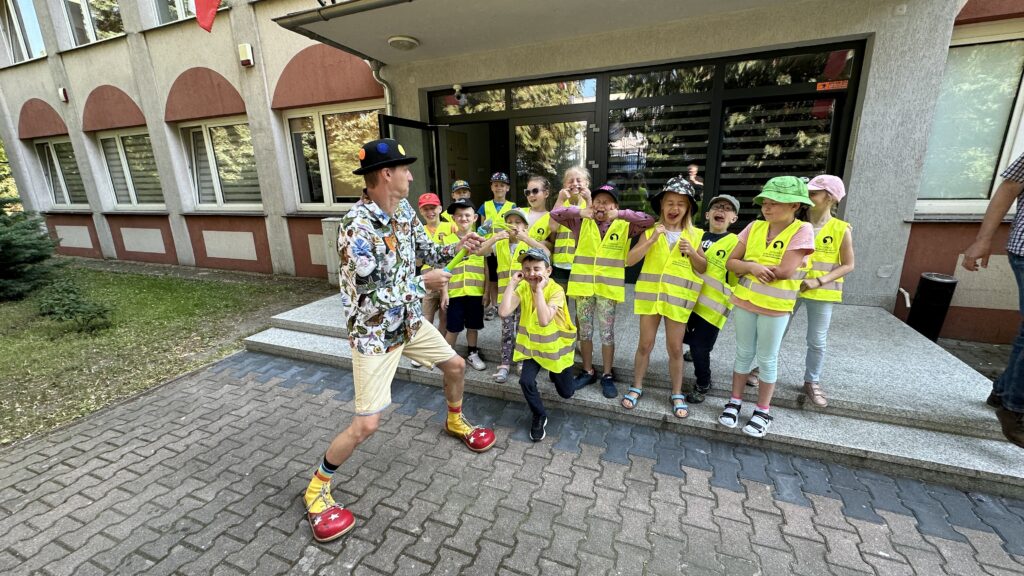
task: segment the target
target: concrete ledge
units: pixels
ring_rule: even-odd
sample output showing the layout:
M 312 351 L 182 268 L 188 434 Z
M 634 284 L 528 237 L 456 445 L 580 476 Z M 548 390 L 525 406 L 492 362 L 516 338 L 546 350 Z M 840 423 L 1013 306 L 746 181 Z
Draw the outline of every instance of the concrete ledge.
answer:
M 570 400 L 559 398 L 551 387 L 542 385 L 544 402 L 564 409 L 631 422 L 642 420 L 646 424 L 683 433 L 695 434 L 742 444 L 764 446 L 806 456 L 869 467 L 883 472 L 900 474 L 974 490 L 987 490 L 1020 498 L 1024 493 L 1024 462 L 1018 448 L 1004 441 L 990 440 L 887 423 L 861 420 L 829 413 L 773 407 L 774 422 L 770 435 L 760 440 L 749 438 L 737 429 L 729 430 L 716 423 L 723 402 L 711 400 L 701 405 L 692 405 L 690 418 L 677 419 L 670 413 L 667 390 L 650 390 L 634 411 L 627 411 L 618 406 L 618 400 L 603 399 L 598 386 L 587 387 Z M 246 339 L 245 344 L 248 350 L 351 368 L 351 352 L 347 340 L 322 335 L 272 328 Z M 466 379 L 466 391 L 509 400 L 522 400 L 522 395 L 515 377 L 505 384 L 493 383 L 490 369 L 482 372 L 469 370 Z M 398 377 L 441 387 L 440 372 L 414 368 L 403 358 Z M 749 415 L 749 401 L 744 409 L 741 424 Z

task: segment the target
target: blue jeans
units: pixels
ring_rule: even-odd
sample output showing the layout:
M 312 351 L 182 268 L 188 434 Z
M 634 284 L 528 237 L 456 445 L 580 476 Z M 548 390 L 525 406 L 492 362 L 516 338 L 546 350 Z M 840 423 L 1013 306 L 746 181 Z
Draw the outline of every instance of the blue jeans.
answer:
M 1012 348 L 1007 367 L 1003 374 L 993 383 L 993 392 L 1000 397 L 1004 408 L 1013 412 L 1024 412 L 1024 360 L 1021 353 L 1024 348 L 1024 322 L 1022 322 Z M 1024 316 L 1024 256 L 1020 256 L 1010 253 L 1008 256 L 1011 267 L 1014 273 L 1018 288 L 1020 313 Z
M 756 358 L 760 380 L 767 384 L 774 384 L 777 379 L 778 356 L 782 340 L 791 316 L 787 314 L 780 316 L 770 316 L 753 313 L 738 306 L 733 309 L 731 316 L 733 320 L 736 337 L 736 356 L 734 364 L 734 372 L 741 374 L 749 374 Z
M 819 383 L 825 357 L 827 335 L 829 330 L 834 303 L 805 299 L 798 299 L 794 313 L 801 307 L 805 307 L 807 312 L 806 352 L 804 382 Z

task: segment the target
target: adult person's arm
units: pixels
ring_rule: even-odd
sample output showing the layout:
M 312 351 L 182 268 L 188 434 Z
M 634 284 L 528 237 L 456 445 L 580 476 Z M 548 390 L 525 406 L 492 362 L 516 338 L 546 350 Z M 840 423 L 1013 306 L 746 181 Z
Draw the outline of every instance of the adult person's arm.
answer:
M 990 202 L 975 241 L 966 249 L 962 266 L 969 271 L 977 271 L 979 259 L 982 267 L 987 268 L 992 249 L 992 238 L 1014 201 L 1018 199 L 1024 189 L 1024 155 L 1020 155 L 1002 174 L 1004 180 L 997 189 Z
M 444 268 L 464 246 L 471 253 L 476 253 L 484 239 L 474 232 L 468 233 L 455 244 L 441 245 L 432 241 L 427 234 L 425 228 L 417 218 L 413 218 L 411 222 L 412 230 L 412 237 L 415 244 L 416 257 L 436 269 Z

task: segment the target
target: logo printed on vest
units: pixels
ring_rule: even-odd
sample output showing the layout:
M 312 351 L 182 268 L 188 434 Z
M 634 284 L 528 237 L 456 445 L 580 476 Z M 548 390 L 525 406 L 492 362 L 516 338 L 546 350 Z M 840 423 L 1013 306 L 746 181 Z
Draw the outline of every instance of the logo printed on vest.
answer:
M 780 240 L 777 240 L 772 243 L 772 249 L 778 250 L 783 248 L 784 246 L 784 242 Z
M 619 240 L 619 235 L 616 233 L 612 233 L 609 238 L 611 239 L 609 240 L 615 241 Z
M 834 238 L 831 236 L 826 236 L 822 239 L 822 243 L 828 245 L 826 244 L 830 244 L 834 242 Z
M 723 258 L 727 255 L 726 254 L 725 250 L 717 250 L 716 253 L 715 253 L 718 258 Z

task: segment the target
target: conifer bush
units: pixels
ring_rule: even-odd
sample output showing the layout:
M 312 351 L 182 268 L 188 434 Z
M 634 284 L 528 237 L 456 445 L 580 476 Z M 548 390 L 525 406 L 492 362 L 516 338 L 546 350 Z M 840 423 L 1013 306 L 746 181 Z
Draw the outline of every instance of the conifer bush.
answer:
M 52 258 L 56 245 L 46 232 L 42 218 L 28 212 L 11 210 L 20 200 L 16 197 L 6 197 L 0 197 L 0 301 L 15 300 L 21 299 L 48 281 L 53 277 L 55 264 Z

